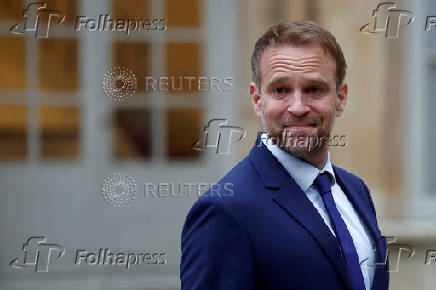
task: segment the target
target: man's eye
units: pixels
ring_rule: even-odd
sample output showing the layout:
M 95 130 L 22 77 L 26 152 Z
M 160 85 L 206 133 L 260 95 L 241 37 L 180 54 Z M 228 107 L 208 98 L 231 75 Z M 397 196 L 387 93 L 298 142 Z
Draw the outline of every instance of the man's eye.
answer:
M 286 92 L 286 89 L 283 87 L 277 87 L 274 89 L 275 93 L 280 94 L 282 94 Z
M 316 87 L 311 87 L 305 90 L 307 91 L 305 92 L 310 93 L 316 93 L 320 92 L 320 89 Z

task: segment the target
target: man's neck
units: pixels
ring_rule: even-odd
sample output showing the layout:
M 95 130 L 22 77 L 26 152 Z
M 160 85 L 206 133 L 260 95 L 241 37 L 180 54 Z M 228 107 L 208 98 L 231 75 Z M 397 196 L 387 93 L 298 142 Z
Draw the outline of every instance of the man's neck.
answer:
M 327 161 L 327 151 L 326 151 L 322 153 L 324 154 L 312 154 L 314 155 L 301 156 L 300 158 L 307 162 L 313 166 L 321 170 L 322 169 L 323 169 Z
M 323 148 L 318 148 L 317 150 L 308 152 L 300 152 L 296 154 L 291 152 L 286 152 L 307 162 L 313 166 L 319 169 L 323 169 L 326 164 L 328 155 L 328 147 L 326 146 L 321 147 Z

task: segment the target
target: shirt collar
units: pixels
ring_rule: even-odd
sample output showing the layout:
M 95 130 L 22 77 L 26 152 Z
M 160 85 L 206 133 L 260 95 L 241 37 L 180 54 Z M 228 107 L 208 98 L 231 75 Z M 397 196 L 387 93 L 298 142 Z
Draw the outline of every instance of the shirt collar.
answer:
M 272 143 L 272 139 L 268 137 L 267 133 L 262 133 L 261 140 L 282 165 L 304 192 L 306 193 L 313 184 L 314 180 L 320 173 L 324 172 L 328 172 L 331 178 L 332 182 L 332 186 L 336 183 L 336 179 L 330 159 L 330 155 L 327 151 L 327 160 L 325 166 L 321 170 L 315 167 L 309 163 L 284 151 L 278 146 Z

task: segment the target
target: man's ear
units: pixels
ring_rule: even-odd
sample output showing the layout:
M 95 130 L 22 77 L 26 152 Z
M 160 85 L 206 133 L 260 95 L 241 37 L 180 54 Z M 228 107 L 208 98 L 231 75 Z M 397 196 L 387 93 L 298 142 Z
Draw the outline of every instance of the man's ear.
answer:
M 345 108 L 346 100 L 347 102 L 348 87 L 346 83 L 343 83 L 339 89 L 337 93 L 336 104 L 336 117 L 340 117 L 342 114 Z
M 260 117 L 262 114 L 262 99 L 260 95 L 260 89 L 258 89 L 254 82 L 251 82 L 249 87 L 250 91 L 250 95 L 254 110 L 256 114 L 256 115 Z

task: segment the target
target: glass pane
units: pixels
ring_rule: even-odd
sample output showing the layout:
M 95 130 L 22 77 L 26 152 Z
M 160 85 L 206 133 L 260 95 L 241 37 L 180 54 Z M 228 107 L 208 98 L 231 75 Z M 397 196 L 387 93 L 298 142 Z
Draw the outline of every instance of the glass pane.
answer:
M 168 91 L 172 93 L 181 92 L 198 92 L 198 77 L 200 76 L 201 66 L 200 45 L 196 43 L 169 43 L 167 46 L 167 56 L 166 60 L 167 74 L 170 78 L 168 87 Z M 195 77 L 195 80 L 189 79 L 191 77 Z
M 168 129 L 168 154 L 170 158 L 187 157 L 199 157 L 200 151 L 192 149 L 194 144 L 200 139 L 201 129 L 201 113 L 199 109 L 171 109 L 167 111 Z
M 144 77 L 149 76 L 151 59 L 149 53 L 149 44 L 145 43 L 119 42 L 115 42 L 114 45 L 113 50 L 114 66 L 121 66 L 132 71 L 135 75 L 137 80 L 138 87 L 138 91 L 144 91 Z
M 22 160 L 26 158 L 26 137 L 27 117 L 26 115 L 27 111 L 26 107 L 18 106 L 0 106 L 0 160 Z
M 143 159 L 150 156 L 151 152 L 151 115 L 148 109 L 117 109 L 114 113 L 114 122 L 113 126 L 114 134 L 114 154 L 117 159 Z
M 22 18 L 23 9 L 24 9 L 23 1 L 11 0 L 3 0 L 1 1 L 0 2 L 0 21 L 20 21 Z
M 69 159 L 77 159 L 79 152 L 79 128 L 80 112 L 78 108 L 64 107 L 47 107 L 41 107 L 39 112 L 40 116 L 39 128 L 40 132 L 39 136 L 40 140 L 40 150 L 41 158 L 46 160 Z
M 125 19 L 141 19 L 145 18 L 150 17 L 149 12 L 149 1 L 145 0 L 128 0 L 130 1 L 122 0 L 113 0 L 113 8 L 114 18 Z
M 166 0 L 166 10 L 167 22 L 168 26 L 200 26 L 200 19 L 201 9 L 202 9 L 200 0 L 186 0 L 182 1 L 178 0 Z
M 1 65 L 0 74 L 0 90 L 21 90 L 25 88 L 25 38 L 9 37 L 0 37 L 0 61 Z
M 78 86 L 78 77 L 77 70 L 78 72 L 77 53 L 77 43 L 75 40 L 67 39 L 41 39 L 38 41 L 39 47 L 38 69 L 39 73 L 38 75 L 39 79 L 38 82 L 40 90 L 68 90 L 66 91 L 76 90 Z

